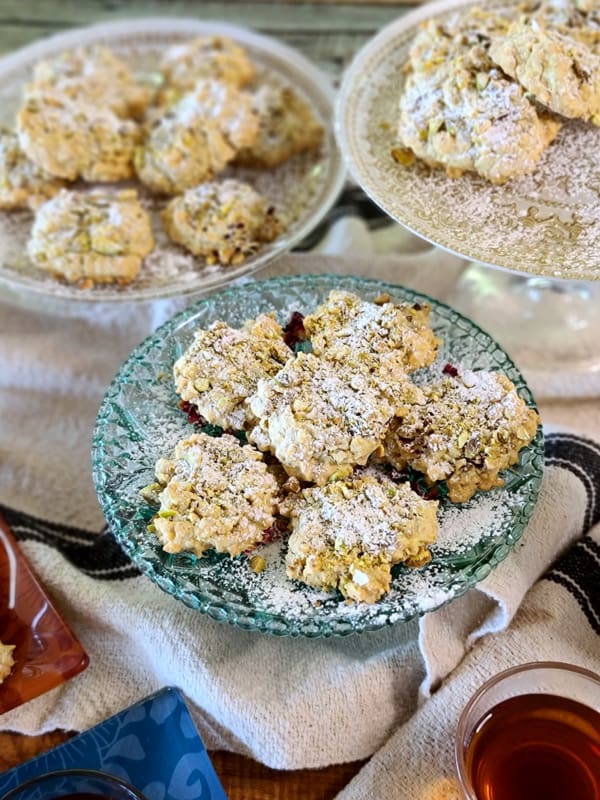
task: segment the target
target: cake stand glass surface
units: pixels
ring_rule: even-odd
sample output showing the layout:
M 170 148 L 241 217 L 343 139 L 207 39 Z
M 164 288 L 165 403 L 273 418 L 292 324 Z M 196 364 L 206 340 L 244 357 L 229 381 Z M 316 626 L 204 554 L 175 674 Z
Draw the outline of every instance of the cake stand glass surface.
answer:
M 542 385 L 548 394 L 562 394 L 561 387 L 568 385 L 570 394 L 588 395 L 593 392 L 592 385 L 600 384 L 600 282 L 558 280 L 541 276 L 533 277 L 492 269 L 488 266 L 473 262 L 462 273 L 449 299 L 452 305 L 486 329 L 507 351 L 536 387 Z

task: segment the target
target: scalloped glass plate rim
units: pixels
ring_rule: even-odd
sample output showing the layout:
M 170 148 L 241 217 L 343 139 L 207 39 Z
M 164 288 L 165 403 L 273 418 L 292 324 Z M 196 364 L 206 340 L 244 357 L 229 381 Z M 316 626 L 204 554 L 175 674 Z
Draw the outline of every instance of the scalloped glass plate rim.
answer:
M 272 243 L 241 264 L 213 270 L 193 281 L 180 281 L 176 284 L 136 289 L 127 287 L 120 291 L 105 287 L 95 296 L 80 291 L 77 287 L 58 281 L 52 284 L 21 279 L 18 271 L 4 267 L 0 268 L 0 286 L 5 286 L 17 300 L 20 294 L 42 295 L 57 301 L 74 301 L 78 304 L 137 302 L 197 294 L 217 289 L 243 276 L 249 276 L 295 246 L 315 228 L 334 204 L 344 184 L 346 172 L 341 155 L 337 150 L 333 128 L 333 109 L 335 93 L 328 76 L 299 51 L 277 39 L 249 28 L 215 20 L 156 16 L 152 17 L 101 22 L 52 34 L 0 57 L 0 83 L 4 74 L 61 50 L 106 40 L 113 36 L 123 40 L 129 33 L 133 36 L 147 34 L 170 36 L 211 34 L 230 36 L 248 47 L 257 49 L 285 64 L 286 68 L 300 76 L 323 105 L 330 110 L 331 120 L 327 127 L 329 139 L 327 161 L 328 176 L 319 192 L 319 204 L 306 209 L 292 225 Z
M 520 254 L 528 257 L 531 262 L 514 265 L 514 258 L 502 254 L 500 259 L 493 257 L 481 243 L 472 244 L 461 230 L 461 238 L 454 234 L 450 224 L 436 227 L 433 231 L 431 225 L 404 210 L 400 202 L 404 187 L 398 187 L 396 203 L 382 188 L 372 163 L 365 163 L 352 131 L 348 109 L 355 109 L 361 95 L 371 80 L 371 70 L 367 68 L 368 61 L 401 34 L 425 21 L 465 8 L 482 5 L 476 0 L 433 0 L 409 11 L 383 27 L 359 49 L 344 72 L 334 105 L 334 128 L 337 141 L 349 173 L 374 203 L 393 219 L 414 234 L 452 254 L 497 269 L 518 275 L 544 276 L 558 281 L 600 279 L 600 260 L 591 261 L 592 253 L 586 259 L 585 274 L 571 274 L 562 268 L 551 272 L 537 266 L 537 261 L 531 259 L 531 248 L 520 249 Z M 518 5 L 518 0 L 493 0 L 489 5 L 500 8 Z M 476 176 L 465 174 L 459 178 L 446 180 L 451 181 L 472 181 Z M 574 249 L 569 235 L 569 243 L 563 243 L 566 254 Z M 476 193 L 477 187 L 472 185 L 469 190 Z M 539 223 L 543 229 L 543 220 Z M 531 203 L 535 202 L 532 194 Z M 510 182 L 502 186 L 510 186 Z
M 468 318 L 446 304 L 423 293 L 381 280 L 342 275 L 319 274 L 285 276 L 250 282 L 223 290 L 202 299 L 175 315 L 135 348 L 114 377 L 99 408 L 93 433 L 92 460 L 93 479 L 100 504 L 113 534 L 135 565 L 163 589 L 187 605 L 220 621 L 224 621 L 247 630 L 256 630 L 276 635 L 313 637 L 350 634 L 379 629 L 400 620 L 408 620 L 433 610 L 462 595 L 482 579 L 505 558 L 522 536 L 537 500 L 542 477 L 541 463 L 526 479 L 527 493 L 518 520 L 503 539 L 489 542 L 484 558 L 468 566 L 477 568 L 468 574 L 462 572 L 449 586 L 449 594 L 438 602 L 423 608 L 384 610 L 377 615 L 378 603 L 367 607 L 373 610 L 373 619 L 356 626 L 349 617 L 341 617 L 339 624 L 327 625 L 316 619 L 298 621 L 235 601 L 216 601 L 207 591 L 182 586 L 167 566 L 158 560 L 148 561 L 137 542 L 135 520 L 123 522 L 115 512 L 107 494 L 106 451 L 104 437 L 104 428 L 110 416 L 113 401 L 128 382 L 127 376 L 153 348 L 164 345 L 174 334 L 192 323 L 204 307 L 215 299 L 237 299 L 245 295 L 270 293 L 274 290 L 306 285 L 313 286 L 321 284 L 327 292 L 333 288 L 376 293 L 387 292 L 409 302 L 426 302 L 431 304 L 433 313 L 440 312 L 446 320 L 461 321 L 471 329 L 472 333 L 483 336 L 503 358 L 504 370 L 518 386 L 521 395 L 531 407 L 536 408 L 535 400 L 523 377 L 511 359 L 494 339 Z M 543 433 L 541 425 L 533 442 L 521 451 L 521 457 L 528 452 L 543 463 Z

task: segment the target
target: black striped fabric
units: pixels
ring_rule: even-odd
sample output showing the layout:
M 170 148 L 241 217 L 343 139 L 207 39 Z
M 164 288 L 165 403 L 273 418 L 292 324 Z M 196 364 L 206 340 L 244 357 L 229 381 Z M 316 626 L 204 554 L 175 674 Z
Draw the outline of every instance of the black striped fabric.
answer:
M 47 521 L 15 510 L 0 504 L 0 510 L 18 540 L 40 542 L 55 548 L 71 563 L 88 576 L 102 580 L 119 580 L 137 576 L 139 573 L 107 527 L 99 533 Z
M 600 546 L 588 535 L 584 535 L 581 540 L 559 559 L 545 575 L 545 579 L 560 585 L 569 591 L 579 604 L 593 630 L 600 636 Z M 556 434 L 548 437 L 546 448 L 546 463 L 571 471 L 582 483 L 586 490 L 587 500 L 585 519 L 585 531 L 600 521 L 600 445 L 568 434 Z

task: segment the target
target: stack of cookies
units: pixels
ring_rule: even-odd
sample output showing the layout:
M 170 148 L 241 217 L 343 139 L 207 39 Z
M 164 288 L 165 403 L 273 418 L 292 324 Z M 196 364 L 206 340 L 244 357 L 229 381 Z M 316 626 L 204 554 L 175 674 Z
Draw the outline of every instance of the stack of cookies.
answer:
M 390 590 L 393 566 L 400 564 L 414 568 L 427 564 L 438 533 L 438 498 L 446 495 L 449 502 L 466 502 L 476 494 L 502 485 L 500 472 L 518 461 L 519 451 L 533 439 L 538 426 L 538 414 L 526 405 L 509 379 L 497 372 L 457 370 L 448 364 L 431 384 L 413 382 L 412 373 L 436 362 L 440 341 L 429 325 L 429 306 L 394 303 L 385 295 L 370 303 L 347 291 L 332 291 L 323 304 L 303 319 L 301 336 L 292 341 L 272 315 L 262 314 L 236 330 L 220 320 L 196 332 L 194 340 L 173 366 L 174 385 L 184 407 L 204 429 L 187 437 L 155 464 L 157 482 L 142 489 L 142 496 L 158 507 L 150 527 L 168 553 L 189 552 L 201 557 L 209 548 L 234 556 L 250 554 L 249 567 L 260 569 L 262 561 L 253 548 L 285 530 L 286 575 L 316 589 L 340 592 L 347 600 L 374 603 Z M 421 483 L 418 488 L 412 479 L 418 470 Z
M 497 11 L 485 11 L 475 7 L 453 15 L 445 22 L 429 21 L 423 24 L 411 47 L 406 68 L 407 74 L 399 101 L 398 146 L 391 154 L 398 161 L 406 165 L 416 157 L 431 166 L 444 169 L 450 178 L 468 172 L 477 173 L 493 183 L 500 184 L 533 172 L 541 157 L 566 122 L 576 119 L 600 126 L 600 10 L 593 0 L 548 0 L 529 8 L 520 8 L 516 19 Z

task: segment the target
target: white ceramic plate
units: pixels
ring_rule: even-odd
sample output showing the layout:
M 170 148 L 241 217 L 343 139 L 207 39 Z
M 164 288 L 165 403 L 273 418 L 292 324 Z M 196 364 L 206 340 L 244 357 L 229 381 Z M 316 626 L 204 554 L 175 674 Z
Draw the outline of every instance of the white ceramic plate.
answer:
M 390 154 L 395 142 L 398 101 L 403 80 L 402 68 L 419 25 L 425 19 L 440 18 L 481 3 L 461 0 L 443 0 L 423 6 L 386 26 L 360 50 L 344 76 L 336 107 L 336 135 L 349 170 L 364 191 L 389 215 L 421 237 L 470 260 L 519 272 L 568 279 L 600 279 L 600 164 L 597 155 L 600 150 L 600 129 L 590 124 L 568 121 L 542 158 L 534 174 L 496 187 L 476 174 L 450 180 L 445 173 L 417 163 L 407 168 L 396 163 Z M 516 9 L 517 0 L 491 0 L 485 8 Z
M 12 127 L 24 85 L 30 78 L 33 66 L 41 59 L 73 47 L 98 43 L 109 47 L 128 62 L 139 76 L 150 80 L 156 76 L 156 67 L 166 47 L 200 35 L 211 34 L 229 36 L 246 48 L 258 68 L 257 81 L 290 84 L 309 104 L 326 129 L 325 141 L 320 153 L 300 154 L 274 170 L 229 169 L 218 177 L 231 176 L 246 180 L 268 196 L 288 226 L 278 238 L 240 265 L 231 267 L 209 266 L 166 240 L 158 219 L 153 226 L 158 245 L 145 261 L 140 276 L 128 287 L 102 286 L 86 289 L 63 283 L 33 267 L 24 253 L 33 217 L 29 212 L 0 212 L 0 288 L 12 299 L 33 293 L 61 301 L 118 301 L 149 300 L 206 291 L 252 272 L 294 246 L 314 228 L 334 203 L 344 181 L 344 169 L 335 142 L 332 126 L 333 91 L 327 77 L 301 54 L 276 40 L 250 31 L 221 23 L 187 19 L 153 18 L 130 20 L 76 29 L 38 41 L 0 60 L 0 123 Z

